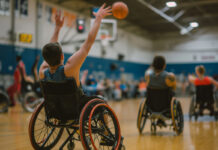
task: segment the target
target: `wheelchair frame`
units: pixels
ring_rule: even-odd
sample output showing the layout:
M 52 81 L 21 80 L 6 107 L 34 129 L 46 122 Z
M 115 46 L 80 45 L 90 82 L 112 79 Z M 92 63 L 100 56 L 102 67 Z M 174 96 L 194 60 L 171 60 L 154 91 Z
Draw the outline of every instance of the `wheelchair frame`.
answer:
M 156 132 L 156 126 L 158 125 L 156 121 L 157 119 L 161 119 L 163 121 L 167 120 L 171 120 L 171 122 L 170 124 L 166 124 L 166 128 L 168 126 L 173 127 L 173 129 L 176 133 L 178 135 L 182 133 L 183 131 L 184 125 L 184 121 L 182 109 L 181 105 L 179 101 L 177 101 L 175 97 L 172 97 L 171 104 L 170 112 L 171 117 L 168 117 L 163 114 L 164 113 L 168 111 L 170 111 L 166 109 L 161 112 L 152 112 L 152 110 L 148 107 L 146 103 L 146 99 L 142 99 L 140 103 L 137 119 L 137 127 L 140 134 L 142 134 L 147 118 L 151 120 L 151 131 L 154 135 Z M 162 127 L 161 125 L 160 127 Z
M 61 137 L 63 133 L 63 132 L 65 128 L 69 136 L 67 138 L 60 147 L 59 150 L 62 150 L 68 142 L 68 146 L 67 146 L 69 150 L 74 149 L 75 145 L 74 140 L 83 142 L 82 143 L 82 147 L 86 150 L 92 149 L 89 147 L 91 147 L 96 150 L 97 150 L 97 146 L 95 142 L 92 137 L 92 132 L 93 132 L 102 136 L 104 135 L 103 131 L 106 130 L 108 131 L 110 135 L 109 136 L 105 135 L 107 141 L 108 140 L 109 140 L 113 142 L 111 149 L 116 150 L 121 149 L 125 149 L 124 145 L 122 144 L 123 140 L 121 136 L 120 126 L 117 118 L 115 114 L 108 104 L 106 104 L 103 100 L 96 98 L 91 100 L 84 106 L 80 115 L 79 120 L 74 120 L 72 123 L 68 124 L 63 124 L 55 122 L 50 122 L 48 117 L 45 114 L 45 120 L 43 121 L 45 126 L 48 126 L 48 128 L 52 128 L 51 132 L 50 132 L 46 138 L 47 139 L 43 139 L 42 143 L 38 143 L 34 134 L 34 127 L 36 123 L 36 120 L 39 115 L 40 111 L 44 108 L 44 102 L 41 103 L 37 108 L 32 115 L 29 125 L 29 135 L 31 143 L 34 149 L 46 150 L 49 149 L 53 148 L 57 143 Z M 115 135 L 111 132 L 109 128 L 104 124 L 96 129 L 97 125 L 94 128 L 92 120 L 97 119 L 93 117 L 97 114 L 101 113 L 97 113 L 97 109 L 101 107 L 101 108 L 104 112 L 108 112 L 113 121 Z M 56 128 L 60 129 L 58 133 L 56 138 L 53 140 L 51 144 L 46 146 L 46 144 Z M 69 129 L 73 129 L 72 133 Z M 74 137 L 76 133 L 77 137 Z
M 196 101 L 197 97 L 196 99 L 196 93 L 192 96 L 189 109 L 189 120 L 191 121 L 193 116 L 194 116 L 194 120 L 197 121 L 200 114 L 198 113 L 200 108 L 199 109 L 199 104 L 197 104 L 197 99 Z M 214 109 L 214 115 L 213 115 L 216 121 L 218 121 L 218 96 L 217 98 L 216 93 L 213 94 L 214 101 L 214 105 L 213 103 Z M 205 109 L 209 109 L 207 108 L 203 108 L 203 110 Z M 203 115 L 205 115 L 204 113 Z

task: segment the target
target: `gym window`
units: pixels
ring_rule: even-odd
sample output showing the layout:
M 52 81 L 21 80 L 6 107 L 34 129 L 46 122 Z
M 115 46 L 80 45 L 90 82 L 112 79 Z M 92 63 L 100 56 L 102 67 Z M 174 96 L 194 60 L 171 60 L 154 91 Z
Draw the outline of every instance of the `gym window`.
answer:
M 10 9 L 9 5 L 10 7 L 10 0 L 0 0 L 0 15 L 5 15 L 9 16 L 10 12 L 9 7 Z
M 15 3 L 15 8 L 16 16 L 28 16 L 28 0 L 16 0 Z

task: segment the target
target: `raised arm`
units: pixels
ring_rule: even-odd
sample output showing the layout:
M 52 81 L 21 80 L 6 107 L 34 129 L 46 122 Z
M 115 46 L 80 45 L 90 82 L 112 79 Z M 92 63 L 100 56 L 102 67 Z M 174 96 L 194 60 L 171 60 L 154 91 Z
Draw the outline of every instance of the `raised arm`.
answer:
M 61 13 L 59 12 L 57 12 L 55 18 L 55 27 L 54 32 L 50 40 L 51 44 L 52 43 L 58 42 L 59 33 L 62 27 L 63 27 L 64 22 L 64 18 L 65 17 L 61 18 Z M 43 61 L 43 62 L 40 67 L 39 72 L 39 78 L 42 79 L 44 78 L 44 70 L 50 66 L 45 62 L 47 61 Z
M 70 57 L 67 62 L 65 66 L 65 73 L 68 75 L 72 76 L 78 73 L 80 69 L 80 68 L 85 60 L 96 38 L 96 36 L 98 32 L 101 22 L 101 20 L 105 17 L 109 15 L 111 15 L 111 7 L 104 8 L 105 6 L 105 4 L 103 4 L 100 8 L 97 13 L 93 13 L 96 18 L 92 27 L 90 30 L 90 31 L 87 38 L 79 50 Z

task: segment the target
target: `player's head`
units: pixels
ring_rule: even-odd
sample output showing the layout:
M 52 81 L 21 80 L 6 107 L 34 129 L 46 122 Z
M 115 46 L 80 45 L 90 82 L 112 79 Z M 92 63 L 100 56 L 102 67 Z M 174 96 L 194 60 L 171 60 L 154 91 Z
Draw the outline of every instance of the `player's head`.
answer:
M 22 58 L 20 55 L 16 55 L 16 62 L 19 62 Z
M 195 70 L 196 74 L 199 76 L 206 74 L 205 73 L 205 69 L 203 65 L 200 65 L 196 67 Z
M 59 65 L 63 63 L 64 55 L 63 55 L 61 46 L 56 42 L 57 43 L 49 43 L 44 46 L 42 50 L 42 55 L 44 59 L 48 64 L 50 66 L 55 66 Z
M 152 65 L 154 69 L 155 72 L 160 72 L 164 70 L 166 66 L 166 62 L 164 57 L 162 56 L 155 56 L 153 60 Z

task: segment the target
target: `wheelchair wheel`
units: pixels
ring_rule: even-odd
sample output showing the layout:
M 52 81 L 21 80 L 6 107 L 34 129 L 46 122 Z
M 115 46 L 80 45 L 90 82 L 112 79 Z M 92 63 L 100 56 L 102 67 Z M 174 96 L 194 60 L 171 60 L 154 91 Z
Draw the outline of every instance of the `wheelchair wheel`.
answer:
M 8 95 L 4 92 L 0 91 L 0 113 L 3 113 L 8 112 L 9 100 L 9 99 Z
M 196 97 L 195 95 L 194 95 L 191 100 L 190 106 L 189 109 L 189 119 L 191 122 L 192 118 L 192 117 L 195 113 Z
M 63 132 L 63 128 L 57 128 L 51 127 L 46 124 L 46 116 L 44 108 L 44 103 L 41 103 L 35 110 L 33 114 L 32 115 L 29 125 L 29 135 L 31 143 L 34 149 L 39 150 L 49 150 L 55 146 L 60 138 Z
M 85 150 L 89 150 L 90 149 L 89 147 L 91 144 L 90 137 L 88 131 L 88 125 L 89 115 L 94 106 L 101 103 L 105 103 L 106 102 L 101 99 L 96 98 L 96 99 L 91 100 L 84 106 L 80 115 L 80 136 L 83 147 Z
M 27 93 L 26 93 L 22 102 L 22 106 L 25 111 L 28 112 L 33 112 L 34 110 L 41 101 L 39 99 L 35 92 L 29 92 Z
M 141 134 L 144 128 L 147 118 L 147 110 L 146 101 L 145 100 L 141 100 L 138 113 L 137 120 L 137 127 L 140 134 Z
M 174 98 L 171 102 L 171 112 L 172 120 L 175 132 L 177 133 L 177 135 L 181 134 L 183 132 L 184 124 L 184 120 L 182 108 L 180 102 L 175 99 Z
M 119 148 L 121 141 L 121 136 L 119 123 L 117 118 L 115 114 L 111 108 L 106 104 L 97 104 L 92 110 L 89 117 L 89 134 L 92 145 L 91 147 L 92 147 L 96 150 L 107 148 L 105 149 L 113 149 L 117 150 Z

